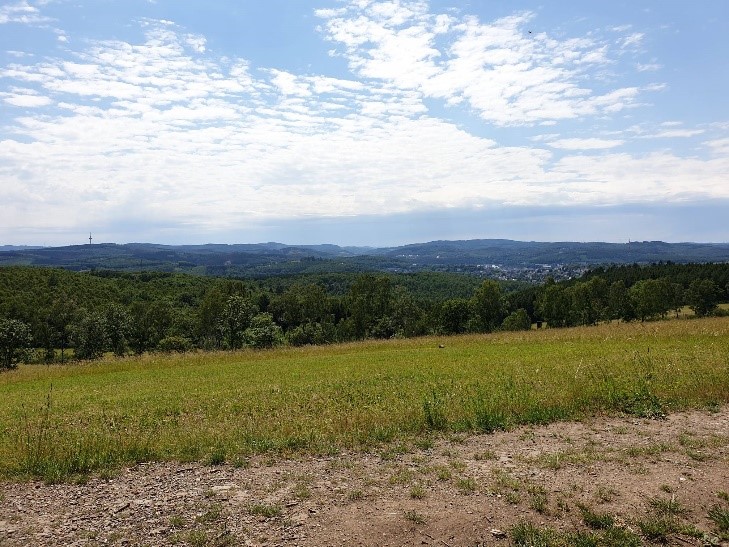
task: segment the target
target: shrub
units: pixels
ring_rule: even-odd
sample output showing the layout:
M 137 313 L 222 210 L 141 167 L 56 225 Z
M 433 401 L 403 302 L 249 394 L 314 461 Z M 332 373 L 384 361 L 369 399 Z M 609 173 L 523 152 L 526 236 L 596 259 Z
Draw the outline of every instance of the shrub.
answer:
M 271 313 L 259 313 L 251 319 L 251 323 L 244 333 L 244 337 L 246 345 L 258 349 L 270 348 L 281 343 L 283 340 L 282 329 L 274 321 Z
M 178 336 L 168 336 L 161 339 L 157 345 L 157 349 L 162 352 L 170 353 L 174 352 L 183 353 L 192 350 L 192 345 L 191 341 L 184 337 Z

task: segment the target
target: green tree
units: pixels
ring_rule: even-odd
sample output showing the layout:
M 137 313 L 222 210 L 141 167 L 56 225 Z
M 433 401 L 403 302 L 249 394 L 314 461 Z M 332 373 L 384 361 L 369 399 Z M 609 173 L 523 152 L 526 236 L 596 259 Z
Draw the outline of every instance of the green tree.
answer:
M 245 344 L 256 349 L 262 349 L 271 348 L 279 344 L 283 341 L 282 328 L 275 323 L 270 313 L 264 312 L 256 315 L 251 319 L 249 327 L 245 329 L 244 336 Z
M 0 370 L 6 370 L 15 368 L 32 342 L 31 330 L 29 325 L 21 321 L 13 319 L 0 319 Z
M 642 321 L 660 316 L 665 316 L 669 310 L 674 309 L 675 291 L 671 283 L 665 278 L 659 279 L 647 279 L 636 282 L 630 289 L 630 295 L 636 314 Z
M 286 334 L 286 340 L 292 346 L 319 345 L 331 343 L 336 340 L 336 329 L 334 324 L 330 322 L 318 323 L 320 322 L 307 322 L 290 329 Z
M 426 333 L 425 318 L 425 314 L 407 289 L 401 286 L 396 286 L 393 290 L 391 307 L 392 309 L 391 316 L 396 336 L 411 337 L 424 334 Z
M 198 309 L 196 327 L 196 332 L 199 345 L 210 349 L 220 347 L 222 343 L 224 329 L 221 328 L 221 320 L 226 303 L 226 298 L 221 290 L 214 286 L 206 292 Z
M 635 313 L 632 306 L 628 290 L 623 280 L 618 280 L 611 283 L 608 293 L 608 319 L 622 319 L 628 321 L 635 317 Z
M 122 356 L 126 354 L 128 348 L 128 344 L 127 340 L 130 332 L 131 324 L 131 318 L 129 313 L 126 308 L 118 304 L 110 304 L 105 311 L 105 320 L 106 336 L 110 349 L 118 356 Z
M 74 299 L 64 295 L 54 300 L 53 304 L 50 311 L 49 321 L 55 333 L 55 341 L 60 346 L 61 352 L 61 362 L 65 361 L 65 351 L 71 342 L 73 325 L 76 320 L 78 313 L 77 305 Z
M 219 327 L 224 341 L 228 348 L 233 349 L 239 349 L 246 343 L 245 332 L 251 324 L 252 320 L 258 311 L 257 306 L 250 301 L 247 297 L 235 295 L 228 297 L 219 320 Z
M 474 329 L 480 332 L 490 332 L 496 330 L 501 324 L 504 318 L 505 313 L 505 308 L 500 285 L 496 281 L 490 280 L 486 280 L 477 288 L 471 300 L 471 304 Z
M 520 308 L 509 315 L 505 318 L 501 326 L 501 330 L 508 331 L 522 331 L 531 329 L 531 320 L 526 310 L 522 308 Z
M 471 310 L 470 301 L 462 298 L 448 299 L 440 305 L 439 309 L 438 320 L 439 330 L 444 334 L 459 334 L 467 331 Z
M 571 300 L 563 286 L 557 284 L 551 279 L 547 281 L 537 301 L 537 310 L 540 317 L 551 327 L 561 327 L 568 326 L 570 322 Z
M 76 327 L 74 331 L 75 356 L 79 359 L 97 359 L 103 356 L 109 344 L 107 336 L 106 320 L 105 315 L 99 312 L 91 312 L 83 315 Z
M 359 275 L 350 288 L 347 301 L 351 320 L 351 330 L 355 338 L 376 337 L 391 337 L 395 332 L 395 327 L 391 320 L 392 310 L 392 287 L 390 279 L 385 276 L 377 276 L 370 274 Z
M 579 282 L 569 288 L 569 292 L 571 299 L 571 324 L 576 325 L 593 325 L 607 318 L 608 314 L 608 286 L 606 281 L 600 277 L 593 277 L 589 281 L 583 282 Z
M 719 293 L 719 289 L 713 281 L 709 279 L 697 280 L 692 281 L 686 293 L 687 302 L 696 315 L 700 317 L 707 316 L 713 314 L 718 307 Z
M 129 343 L 133 351 L 137 354 L 141 354 L 156 347 L 167 335 L 172 323 L 172 309 L 166 301 L 138 301 L 132 303 L 130 310 L 131 325 L 129 331 Z

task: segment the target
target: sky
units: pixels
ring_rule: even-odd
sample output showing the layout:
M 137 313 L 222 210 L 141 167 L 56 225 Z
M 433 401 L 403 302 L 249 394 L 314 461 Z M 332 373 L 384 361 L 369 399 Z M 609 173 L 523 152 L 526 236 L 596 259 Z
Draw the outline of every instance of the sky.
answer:
M 173 244 L 281 242 L 285 243 L 387 246 L 444 239 L 504 238 L 531 241 L 729 241 L 729 3 L 725 0 L 616 0 L 596 2 L 565 0 L 185 0 L 0 0 L 0 244 L 57 245 L 82 244 L 92 234 L 95 242 L 148 242 Z

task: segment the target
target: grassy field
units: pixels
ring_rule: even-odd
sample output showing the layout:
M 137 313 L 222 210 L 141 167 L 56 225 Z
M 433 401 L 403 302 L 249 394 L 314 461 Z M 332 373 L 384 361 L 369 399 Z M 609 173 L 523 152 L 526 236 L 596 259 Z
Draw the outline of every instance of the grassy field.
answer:
M 528 423 L 536 424 L 597 414 L 620 412 L 653 418 L 678 409 L 716 407 L 729 402 L 729 318 L 696 319 L 445 338 L 424 338 L 257 352 L 199 353 L 174 356 L 156 355 L 63 366 L 28 366 L 0 375 L 0 476 L 7 478 L 39 477 L 49 481 L 63 480 L 133 462 L 166 459 L 242 464 L 254 453 L 332 453 L 342 449 L 362 449 L 393 441 L 419 442 L 440 431 L 486 432 Z

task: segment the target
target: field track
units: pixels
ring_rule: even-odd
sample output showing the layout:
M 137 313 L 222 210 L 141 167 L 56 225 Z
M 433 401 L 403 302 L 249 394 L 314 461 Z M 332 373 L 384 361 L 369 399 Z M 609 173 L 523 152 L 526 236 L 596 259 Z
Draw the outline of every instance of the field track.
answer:
M 693 411 L 673 414 L 664 420 L 625 418 L 598 418 L 579 423 L 562 422 L 543 427 L 525 427 L 489 435 L 446 435 L 428 448 L 407 451 L 385 451 L 290 459 L 254 457 L 247 468 L 165 463 L 136 465 L 106 479 L 94 478 L 83 484 L 7 483 L 0 485 L 0 546 L 48 545 L 440 545 L 510 545 L 511 538 L 500 536 L 522 522 L 567 533 L 586 529 L 578 504 L 583 504 L 597 513 L 610 515 L 621 530 L 637 532 L 665 505 L 681 509 L 673 519 L 685 532 L 667 534 L 668 545 L 703 545 L 685 531 L 711 534 L 716 525 L 706 517 L 712 505 L 726 503 L 717 495 L 729 489 L 729 406 L 717 412 Z

